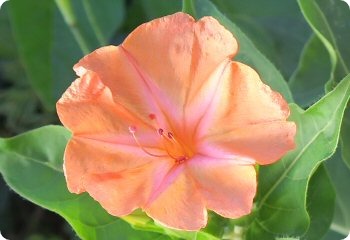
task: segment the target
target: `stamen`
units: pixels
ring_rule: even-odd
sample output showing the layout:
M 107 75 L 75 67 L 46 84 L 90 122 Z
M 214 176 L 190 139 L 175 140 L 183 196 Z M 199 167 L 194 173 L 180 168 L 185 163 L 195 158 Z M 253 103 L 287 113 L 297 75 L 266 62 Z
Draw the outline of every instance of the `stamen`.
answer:
M 168 155 L 172 158 L 177 161 L 177 157 L 176 157 L 170 153 L 169 149 L 169 145 L 168 147 L 167 143 L 173 144 L 175 143 L 171 141 L 165 136 L 164 135 L 164 130 L 161 128 L 159 128 L 158 130 L 158 134 L 166 141 L 161 142 L 163 143 L 163 146 Z
M 168 132 L 168 138 L 170 139 L 174 139 L 174 137 L 172 133 L 170 132 Z
M 166 132 L 166 135 L 163 128 L 159 128 L 159 125 L 156 118 L 156 114 L 151 113 L 148 115 L 149 119 L 154 120 L 155 128 L 157 132 L 157 134 L 161 137 L 161 141 L 163 146 L 163 148 L 166 152 L 167 155 L 162 155 L 154 154 L 150 152 L 141 144 L 136 136 L 137 127 L 133 126 L 129 126 L 129 130 L 138 146 L 148 155 L 155 157 L 169 157 L 173 159 L 174 159 L 176 164 L 180 164 L 184 162 L 190 158 L 186 155 L 188 154 L 183 144 L 182 144 L 177 140 L 172 132 Z
M 162 137 L 163 137 L 164 140 L 172 145 L 180 145 L 182 147 L 175 139 L 172 134 L 173 133 L 168 132 L 167 136 L 165 135 L 164 134 L 164 130 L 161 128 L 158 129 L 158 134 Z
M 132 126 L 134 125 L 130 126 L 129 127 L 129 132 L 131 133 L 135 133 L 136 131 L 136 126 Z
M 151 153 L 147 150 L 145 148 L 138 140 L 135 134 L 136 132 L 136 127 L 134 126 L 129 126 L 129 131 L 132 135 L 135 141 L 140 148 L 147 154 L 154 157 L 167 157 L 167 155 L 160 155 Z

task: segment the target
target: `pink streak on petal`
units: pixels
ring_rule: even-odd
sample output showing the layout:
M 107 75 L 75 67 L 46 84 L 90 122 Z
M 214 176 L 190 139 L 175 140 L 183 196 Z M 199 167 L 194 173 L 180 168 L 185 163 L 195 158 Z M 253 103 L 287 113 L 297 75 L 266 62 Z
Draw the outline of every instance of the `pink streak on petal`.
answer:
M 251 212 L 253 204 L 253 200 L 256 192 L 256 176 L 254 167 L 250 165 L 238 165 L 229 161 L 219 160 L 216 162 L 200 156 L 194 158 L 188 163 L 191 176 L 196 180 L 198 188 L 205 203 L 207 208 L 214 211 L 222 216 L 229 218 L 238 218 Z
M 161 224 L 170 228 L 193 231 L 203 228 L 207 222 L 207 213 L 204 204 L 195 184 L 187 172 L 188 171 L 181 171 L 181 172 L 166 189 L 159 194 L 155 200 L 153 200 L 151 204 L 147 205 L 144 209 L 147 215 L 154 219 Z

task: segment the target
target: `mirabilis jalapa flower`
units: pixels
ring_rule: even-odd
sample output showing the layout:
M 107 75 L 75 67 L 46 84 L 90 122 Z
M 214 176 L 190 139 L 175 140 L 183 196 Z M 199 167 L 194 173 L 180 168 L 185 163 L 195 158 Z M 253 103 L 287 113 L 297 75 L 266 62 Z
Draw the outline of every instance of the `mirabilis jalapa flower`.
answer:
M 120 46 L 105 46 L 82 58 L 73 68 L 79 77 L 72 84 L 57 103 L 57 109 L 60 120 L 73 134 L 66 148 L 64 170 L 69 190 L 74 193 L 87 192 L 111 214 L 117 216 L 124 216 L 139 208 L 156 221 L 171 228 L 190 230 L 198 230 L 207 224 L 207 209 L 227 218 L 237 218 L 250 213 L 256 190 L 256 177 L 255 164 L 270 164 L 278 160 L 289 150 L 294 148 L 295 123 L 286 121 L 289 115 L 289 107 L 280 94 L 273 91 L 261 81 L 257 73 L 246 65 L 231 60 L 238 48 L 235 38 L 213 17 L 204 17 L 196 22 L 190 15 L 178 13 L 143 24 L 135 29 Z

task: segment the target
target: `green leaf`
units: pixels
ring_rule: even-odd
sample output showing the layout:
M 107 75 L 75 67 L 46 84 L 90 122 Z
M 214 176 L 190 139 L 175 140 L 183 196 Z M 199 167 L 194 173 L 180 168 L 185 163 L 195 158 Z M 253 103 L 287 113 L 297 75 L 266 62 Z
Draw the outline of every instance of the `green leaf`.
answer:
M 340 144 L 341 142 L 341 148 L 342 158 L 350 170 L 350 107 L 348 106 L 344 116 L 343 121 L 341 135 L 341 139 Z
M 132 31 L 137 27 L 143 23 L 163 16 L 168 15 L 181 11 L 182 4 L 180 0 L 169 0 L 165 1 L 153 0 L 140 0 L 136 1 L 131 1 L 127 9 L 127 16 L 123 28 L 124 33 L 128 33 Z
M 157 18 L 177 12 L 181 11 L 182 3 L 181 1 L 177 0 L 157 1 L 159 0 L 140 0 L 141 4 L 148 19 L 149 20 L 151 20 Z
M 345 2 L 336 0 L 297 0 L 304 16 L 315 33 L 323 43 L 329 52 L 333 68 L 332 69 L 333 74 L 332 81 L 338 82 L 350 72 L 350 49 L 348 45 L 350 41 L 350 13 L 348 5 Z
M 124 0 L 106 0 L 102 1 L 98 0 L 83 0 L 82 2 L 88 19 L 93 30 L 101 46 L 106 45 L 111 42 L 111 40 L 117 29 L 121 27 L 124 20 L 125 11 Z
M 52 0 L 42 1 L 38 0 L 32 1 L 27 1 L 16 0 L 9 2 L 12 27 L 19 52 L 31 84 L 44 105 L 48 110 L 54 110 L 54 100 L 52 88 L 52 81 L 50 81 L 52 75 L 51 64 L 51 51 L 53 15 L 54 2 Z
M 234 58 L 237 60 L 243 62 L 256 69 L 260 75 L 263 81 L 267 84 L 273 89 L 279 92 L 286 98 L 288 102 L 292 102 L 293 100 L 291 93 L 288 86 L 286 82 L 281 74 L 267 58 L 258 50 L 250 39 L 232 22 L 227 18 L 208 0 L 197 0 L 196 5 L 198 18 L 205 16 L 212 16 L 215 18 L 230 31 L 231 31 L 238 41 L 240 47 L 238 55 Z
M 346 237 L 347 235 L 340 234 L 330 229 L 329 230 L 326 235 L 321 239 L 324 240 L 336 240 L 340 239 L 342 240 L 346 240 Z
M 39 205 L 57 213 L 66 219 L 72 226 L 80 238 L 85 239 L 96 239 L 100 240 L 107 239 L 156 239 L 161 235 L 155 234 L 138 232 L 129 227 L 129 225 L 122 220 L 108 214 L 104 209 L 87 194 L 76 195 L 68 192 L 62 169 L 63 152 L 70 134 L 65 128 L 57 126 L 48 126 L 8 139 L 0 139 L 0 171 L 8 185 L 19 194 L 23 197 Z
M 350 73 L 350 50 L 349 46 L 350 38 L 350 15 L 349 6 L 344 1 L 330 0 L 298 0 L 301 9 L 306 19 L 314 31 L 326 47 L 329 53 L 332 65 L 332 76 L 326 88 L 332 88 L 341 78 Z M 341 137 L 342 155 L 343 159 L 350 168 L 350 109 L 348 108 L 346 112 L 342 128 Z
M 80 0 L 76 1 L 64 0 L 56 0 L 62 5 L 58 5 L 64 10 L 64 14 L 61 13 L 53 0 L 42 1 L 40 0 L 26 1 L 22 0 L 14 0 L 9 3 L 11 10 L 11 22 L 18 48 L 29 78 L 34 89 L 47 109 L 51 110 L 55 110 L 55 103 L 64 91 L 75 78 L 75 75 L 72 70 L 73 65 L 83 56 L 83 52 L 87 53 L 111 41 L 114 33 L 122 24 L 124 17 L 124 1 L 120 0 L 106 0 L 101 3 L 95 0 Z
M 259 1 L 255 0 L 229 0 L 212 0 L 219 10 L 233 22 L 252 40 L 254 44 L 281 72 L 288 80 L 298 64 L 299 56 L 302 49 L 310 34 L 310 30 L 307 23 L 304 20 L 296 0 L 286 0 L 282 1 L 270 0 Z
M 52 55 L 51 57 L 53 73 L 52 79 L 54 88 L 54 95 L 55 99 L 59 99 L 63 93 L 71 83 L 76 77 L 76 75 L 73 71 L 73 65 L 79 61 L 79 59 L 83 57 L 83 53 L 78 44 L 75 40 L 69 28 L 64 21 L 60 12 L 56 6 L 54 12 L 54 25 L 53 34 L 54 40 L 52 44 Z
M 55 0 L 56 4 L 60 11 L 65 22 L 68 26 L 84 54 L 87 54 L 98 47 L 105 45 L 109 43 L 113 34 L 122 23 L 124 16 L 124 1 L 120 0 L 106 0 L 102 1 L 92 0 L 78 0 L 74 1 L 68 0 Z
M 137 210 L 132 214 L 122 218 L 129 223 L 136 229 L 153 232 L 165 234 L 171 237 L 180 238 L 180 239 L 197 240 L 218 240 L 222 238 L 220 238 L 215 236 L 210 233 L 206 232 L 210 226 L 211 224 L 209 223 L 207 228 L 203 230 L 197 232 L 181 231 L 167 228 L 160 225 L 158 225 L 152 220 L 144 213 L 139 210 Z M 220 232 L 220 235 L 222 235 L 222 232 Z M 209 221 L 211 220 L 209 217 Z M 219 227 L 223 228 L 223 226 Z
M 298 67 L 290 79 L 289 84 L 296 102 L 303 107 L 308 107 L 319 99 L 325 93 L 324 86 L 330 78 L 331 74 L 331 65 L 328 53 L 323 44 L 316 35 L 312 35 L 308 42 L 305 44 Z
M 68 2 L 71 8 L 70 12 L 71 18 L 68 26 L 63 17 L 57 5 L 54 10 L 54 21 L 53 32 L 54 40 L 52 44 L 52 61 L 53 75 L 52 77 L 54 89 L 54 96 L 56 100 L 61 96 L 64 91 L 76 77 L 76 76 L 72 69 L 73 65 L 83 56 L 83 52 L 75 35 L 73 33 L 78 31 L 81 36 L 87 44 L 89 49 L 93 50 L 98 47 L 104 45 L 97 40 L 102 40 L 107 43 L 113 40 L 113 35 L 121 25 L 124 19 L 124 12 L 125 8 L 123 0 L 107 0 L 102 3 L 99 3 L 95 0 L 81 0 Z M 82 26 L 77 29 L 79 30 L 72 29 L 72 24 L 75 26 Z M 96 4 L 102 5 L 96 8 Z
M 67 190 L 66 183 L 62 168 L 63 164 L 63 153 L 67 142 L 70 137 L 70 133 L 65 128 L 57 126 L 46 126 L 12 138 L 6 139 L 0 139 L 0 171 L 8 185 L 19 194 L 23 197 L 41 206 L 57 213 L 66 219 L 76 232 L 80 238 L 84 239 L 109 240 L 113 235 L 113 239 L 128 239 L 132 240 L 143 239 L 177 239 L 218 240 L 220 239 L 204 231 L 194 232 L 180 231 L 169 229 L 155 224 L 153 220 L 146 216 L 143 212 L 139 211 L 123 218 L 118 218 L 110 215 L 95 201 L 86 193 L 77 195 L 71 193 Z M 126 222 L 130 223 L 134 228 L 148 232 L 137 231 L 131 228 Z
M 322 163 L 318 168 L 311 178 L 308 185 L 307 202 L 307 209 L 309 213 L 310 217 L 310 225 L 308 231 L 304 234 L 303 239 L 308 240 L 318 240 L 322 238 L 326 233 L 330 226 L 333 218 L 334 207 L 335 203 L 335 191 L 325 168 Z
M 336 193 L 336 199 L 334 216 L 333 221 L 331 227 L 332 230 L 341 234 L 345 236 L 344 237 L 348 235 L 350 231 L 350 194 L 348 182 L 350 178 L 350 170 L 345 164 L 342 160 L 341 155 L 339 149 L 332 157 L 330 160 L 326 161 L 325 165 L 328 172 Z
M 81 1 L 61 0 L 55 0 L 57 6 L 60 11 L 65 22 L 68 26 L 71 31 L 82 52 L 86 55 L 98 46 L 98 42 L 97 38 L 92 31 L 88 31 L 93 28 L 89 26 L 87 17 L 82 10 L 83 8 Z
M 337 145 L 339 136 L 341 123 L 345 108 L 350 96 L 350 75 L 348 75 L 336 88 L 308 109 L 305 111 L 292 104 L 291 107 L 292 114 L 290 120 L 294 121 L 297 125 L 296 146 L 295 150 L 291 151 L 275 164 L 268 166 L 261 166 L 259 170 L 257 205 L 254 213 L 256 217 L 249 227 L 247 235 L 248 239 L 272 239 L 279 236 L 301 236 L 307 231 L 310 221 L 306 206 L 306 197 L 307 187 L 310 177 L 320 164 L 334 153 Z
M 0 15 L 0 33 L 1 31 L 0 38 L 0 57 L 2 61 L 9 59 L 11 59 L 15 56 L 17 55 L 17 50 L 14 41 L 10 26 L 9 15 L 9 5 L 6 1 L 2 6 L 1 8 Z

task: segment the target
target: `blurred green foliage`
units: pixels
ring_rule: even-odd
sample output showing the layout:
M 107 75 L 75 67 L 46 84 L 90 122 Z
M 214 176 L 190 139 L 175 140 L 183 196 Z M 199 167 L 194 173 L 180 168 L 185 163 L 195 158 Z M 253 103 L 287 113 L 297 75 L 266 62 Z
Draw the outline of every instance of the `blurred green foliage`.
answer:
M 124 239 L 218 239 L 224 236 L 230 237 L 236 224 L 249 226 L 248 239 L 268 239 L 286 234 L 304 239 L 338 239 L 350 230 L 350 189 L 344 182 L 350 180 L 350 109 L 346 109 L 344 121 L 340 121 L 349 96 L 349 76 L 341 81 L 350 72 L 350 11 L 343 1 L 337 0 L 262 0 L 195 0 L 198 17 L 212 14 L 238 38 L 241 47 L 237 59 L 255 67 L 264 81 L 280 92 L 290 101 L 299 104 L 303 109 L 293 106 L 293 116 L 298 125 L 300 147 L 267 170 L 261 169 L 258 200 L 263 199 L 266 204 L 258 205 L 253 215 L 237 220 L 228 220 L 211 213 L 208 228 L 197 234 L 180 232 L 162 228 L 141 213 L 136 213 L 124 219 L 137 229 L 151 231 L 141 234 L 123 221 L 110 216 L 86 195 L 78 196 L 71 194 L 66 190 L 62 170 L 62 150 L 67 138 L 65 130 L 59 127 L 45 127 L 14 138 L 4 139 L 49 124 L 59 124 L 55 111 L 55 102 L 75 78 L 72 67 L 83 55 L 103 45 L 118 44 L 136 27 L 143 22 L 181 10 L 181 0 L 31 0 L 11 0 L 4 4 L 0 11 L 0 137 L 0 170 L 9 185 L 22 196 L 61 215 L 71 224 L 78 235 L 87 239 L 108 239 L 108 234 Z M 9 239 L 77 239 L 70 226 L 57 216 L 19 198 L 0 180 L 0 229 Z M 339 132 L 341 136 L 341 145 L 324 166 L 322 162 L 331 156 L 337 147 Z M 31 188 L 40 186 L 47 187 L 45 191 L 35 193 Z M 293 206 L 293 213 L 286 214 L 285 205 Z M 67 204 L 55 203 L 58 199 L 69 199 Z M 295 172 L 294 181 L 285 176 Z M 283 193 L 289 184 L 291 192 Z M 89 214 L 81 214 L 87 207 Z M 42 185 L 50 181 L 56 184 Z M 331 230 L 325 232 L 331 223 Z M 340 82 L 341 86 L 332 91 Z

